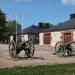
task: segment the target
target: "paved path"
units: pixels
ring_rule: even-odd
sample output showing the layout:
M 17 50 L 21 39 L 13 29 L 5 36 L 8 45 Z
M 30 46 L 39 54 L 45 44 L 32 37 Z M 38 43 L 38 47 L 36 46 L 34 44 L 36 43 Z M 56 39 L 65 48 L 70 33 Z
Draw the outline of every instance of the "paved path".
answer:
M 75 63 L 75 56 L 69 57 L 62 57 L 62 58 L 52 54 L 54 52 L 54 48 L 53 48 L 49 46 L 38 46 L 40 45 L 35 46 L 36 48 L 35 49 L 35 53 L 33 58 L 29 58 L 29 59 L 24 58 L 24 52 L 22 51 L 19 55 L 20 59 L 13 60 L 11 59 L 9 54 L 8 45 L 0 45 L 0 68 L 4 68 L 8 67 L 8 68 L 16 66 L 30 66 L 43 65 L 53 64 L 57 64 L 61 63 L 59 64 L 66 63 Z

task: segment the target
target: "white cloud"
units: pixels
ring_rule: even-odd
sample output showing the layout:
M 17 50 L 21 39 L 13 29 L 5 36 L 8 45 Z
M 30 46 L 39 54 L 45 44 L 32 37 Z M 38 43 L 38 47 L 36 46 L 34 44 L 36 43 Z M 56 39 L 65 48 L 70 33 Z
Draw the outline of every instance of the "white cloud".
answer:
M 62 0 L 62 4 L 67 5 L 75 5 L 75 0 Z

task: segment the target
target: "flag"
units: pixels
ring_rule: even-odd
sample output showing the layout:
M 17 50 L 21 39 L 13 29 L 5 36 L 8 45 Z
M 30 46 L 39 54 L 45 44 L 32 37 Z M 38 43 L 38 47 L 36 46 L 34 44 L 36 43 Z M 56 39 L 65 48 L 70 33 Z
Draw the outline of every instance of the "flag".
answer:
M 13 16 L 16 17 L 16 13 L 13 13 Z

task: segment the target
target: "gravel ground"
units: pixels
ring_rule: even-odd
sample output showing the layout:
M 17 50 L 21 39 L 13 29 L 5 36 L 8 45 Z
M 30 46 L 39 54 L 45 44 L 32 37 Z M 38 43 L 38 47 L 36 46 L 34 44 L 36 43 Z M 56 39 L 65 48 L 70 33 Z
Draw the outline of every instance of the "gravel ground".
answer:
M 54 64 L 58 64 L 61 63 L 59 64 L 68 63 L 75 63 L 75 56 L 67 57 L 62 57 L 62 58 L 52 54 L 54 52 L 54 48 L 51 47 L 46 45 L 42 46 L 36 45 L 35 48 L 35 53 L 33 57 L 34 58 L 30 58 L 28 59 L 24 58 L 24 51 L 22 51 L 19 55 L 20 58 L 15 60 L 11 59 L 10 55 L 9 54 L 8 45 L 1 45 L 0 43 L 0 68 L 9 68 L 17 66 L 31 66 L 42 65 L 46 65 L 50 64 L 50 65 Z

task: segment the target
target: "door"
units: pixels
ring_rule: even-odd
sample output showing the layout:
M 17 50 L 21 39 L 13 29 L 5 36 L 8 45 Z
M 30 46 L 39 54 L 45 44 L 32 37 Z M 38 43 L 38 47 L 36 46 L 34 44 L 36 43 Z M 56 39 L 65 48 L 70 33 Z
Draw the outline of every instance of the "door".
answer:
M 44 40 L 44 44 L 50 44 L 50 33 L 46 33 L 45 32 L 43 40 L 44 38 L 43 42 Z
M 64 42 L 67 43 L 71 42 L 71 33 L 64 33 Z

